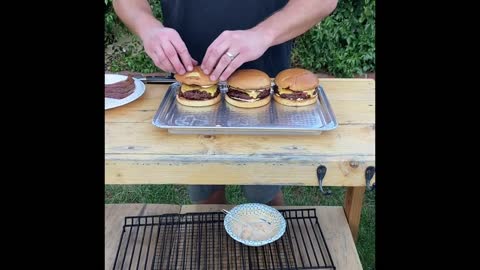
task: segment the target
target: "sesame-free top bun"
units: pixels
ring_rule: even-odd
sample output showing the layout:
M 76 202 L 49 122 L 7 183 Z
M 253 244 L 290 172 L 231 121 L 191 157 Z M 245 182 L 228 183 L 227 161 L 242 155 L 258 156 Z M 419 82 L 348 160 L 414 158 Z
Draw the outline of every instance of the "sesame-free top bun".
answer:
M 278 87 L 295 91 L 303 91 L 315 88 L 319 85 L 319 82 L 317 76 L 311 72 L 307 70 L 298 68 L 293 68 L 284 70 L 277 74 L 275 78 L 275 83 Z
M 253 90 L 271 88 L 271 80 L 269 76 L 264 72 L 259 70 L 253 69 L 244 69 L 235 71 L 227 80 L 227 84 L 235 88 L 247 90 Z
M 175 78 L 178 82 L 190 85 L 197 85 L 202 86 L 213 85 L 218 83 L 218 80 L 214 81 L 211 81 L 208 75 L 207 76 L 199 66 L 195 66 L 193 70 L 189 72 L 184 73 L 183 75 L 177 74 L 175 74 Z

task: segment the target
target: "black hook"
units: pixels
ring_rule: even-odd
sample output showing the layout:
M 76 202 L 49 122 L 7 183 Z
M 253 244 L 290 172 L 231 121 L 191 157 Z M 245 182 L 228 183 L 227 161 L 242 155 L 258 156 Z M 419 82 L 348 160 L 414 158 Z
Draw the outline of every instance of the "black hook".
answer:
M 328 190 L 324 191 L 322 186 L 324 177 L 325 177 L 327 169 L 324 165 L 321 165 L 317 167 L 317 178 L 319 182 L 319 184 L 320 190 L 323 195 L 329 195 L 332 193 L 331 190 Z
M 368 191 L 373 191 L 371 190 L 375 189 L 375 183 L 371 186 L 370 187 L 370 182 L 373 177 L 375 174 L 375 167 L 373 166 L 368 166 L 365 171 L 366 187 Z

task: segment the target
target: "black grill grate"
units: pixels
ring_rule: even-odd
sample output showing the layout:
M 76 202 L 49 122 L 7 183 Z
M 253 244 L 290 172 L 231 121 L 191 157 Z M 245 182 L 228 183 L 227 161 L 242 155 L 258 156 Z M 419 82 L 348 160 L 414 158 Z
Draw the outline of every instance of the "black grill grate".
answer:
M 315 209 L 293 209 L 289 210 L 279 210 L 287 220 L 287 228 L 285 234 L 276 242 L 260 247 L 248 247 L 232 239 L 225 231 L 223 225 L 224 214 L 215 212 L 178 214 L 169 214 L 154 216 L 126 217 L 114 264 L 113 269 L 204 269 L 212 270 L 221 269 L 263 270 L 278 269 L 335 269 L 333 262 L 317 218 Z

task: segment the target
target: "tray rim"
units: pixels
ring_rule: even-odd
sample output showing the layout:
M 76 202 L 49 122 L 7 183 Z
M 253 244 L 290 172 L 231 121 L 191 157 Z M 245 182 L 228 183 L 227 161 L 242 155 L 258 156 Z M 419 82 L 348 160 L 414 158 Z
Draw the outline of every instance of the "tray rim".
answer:
M 242 130 L 251 132 L 260 131 L 281 131 L 300 132 L 303 134 L 311 132 L 316 134 L 319 132 L 328 131 L 336 129 L 339 125 L 334 112 L 323 88 L 320 84 L 317 88 L 320 95 L 317 95 L 317 99 L 321 102 L 323 101 L 332 121 L 328 123 L 319 128 L 310 128 L 288 127 L 235 127 L 213 126 L 173 126 L 165 124 L 161 121 L 157 121 L 161 112 L 161 108 L 168 102 L 168 96 L 174 94 L 171 92 L 175 92 L 174 87 L 180 85 L 179 81 L 170 85 L 166 91 L 161 103 L 160 103 L 152 120 L 152 124 L 157 127 L 163 129 L 167 129 L 170 133 L 170 130 L 189 130 L 196 131 L 203 130 L 213 132 L 224 130 Z M 224 95 L 224 91 L 221 91 L 221 94 Z M 323 119 L 326 116 L 322 115 Z

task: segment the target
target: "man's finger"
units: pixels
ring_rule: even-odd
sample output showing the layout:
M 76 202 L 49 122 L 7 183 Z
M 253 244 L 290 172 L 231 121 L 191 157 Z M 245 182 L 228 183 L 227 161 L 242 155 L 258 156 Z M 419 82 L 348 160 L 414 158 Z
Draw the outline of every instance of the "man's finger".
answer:
M 155 56 L 153 60 L 154 60 L 155 65 L 164 71 L 169 72 L 173 72 L 175 71 L 169 60 L 166 57 L 161 47 L 159 47 L 153 52 L 155 52 Z
M 244 63 L 244 61 L 240 55 L 239 56 L 233 59 L 232 61 L 223 72 L 220 76 L 220 80 L 222 81 L 226 81 L 231 75 L 234 72 Z
M 164 51 L 164 53 L 174 68 L 175 72 L 179 74 L 183 74 L 186 72 L 184 67 L 182 63 L 180 61 L 177 52 L 173 46 L 169 41 L 166 42 L 162 43 L 162 47 Z
M 232 60 L 231 61 L 230 57 L 225 54 L 220 58 L 220 59 L 217 64 L 214 71 L 212 73 L 210 77 L 211 80 L 215 80 L 218 79 L 228 65 L 231 64 Z
M 210 51 L 207 57 L 203 59 L 202 66 L 203 71 L 207 74 L 210 74 L 215 68 L 217 64 L 221 58 L 225 53 L 229 47 L 229 43 L 227 42 L 222 42 L 217 45 L 212 44 L 211 46 L 213 45 L 213 47 L 209 48 Z
M 181 39 L 180 37 L 174 36 L 171 41 L 172 46 L 173 45 L 177 52 L 179 54 L 183 64 L 189 72 L 193 70 L 193 64 L 192 59 L 185 44 Z

